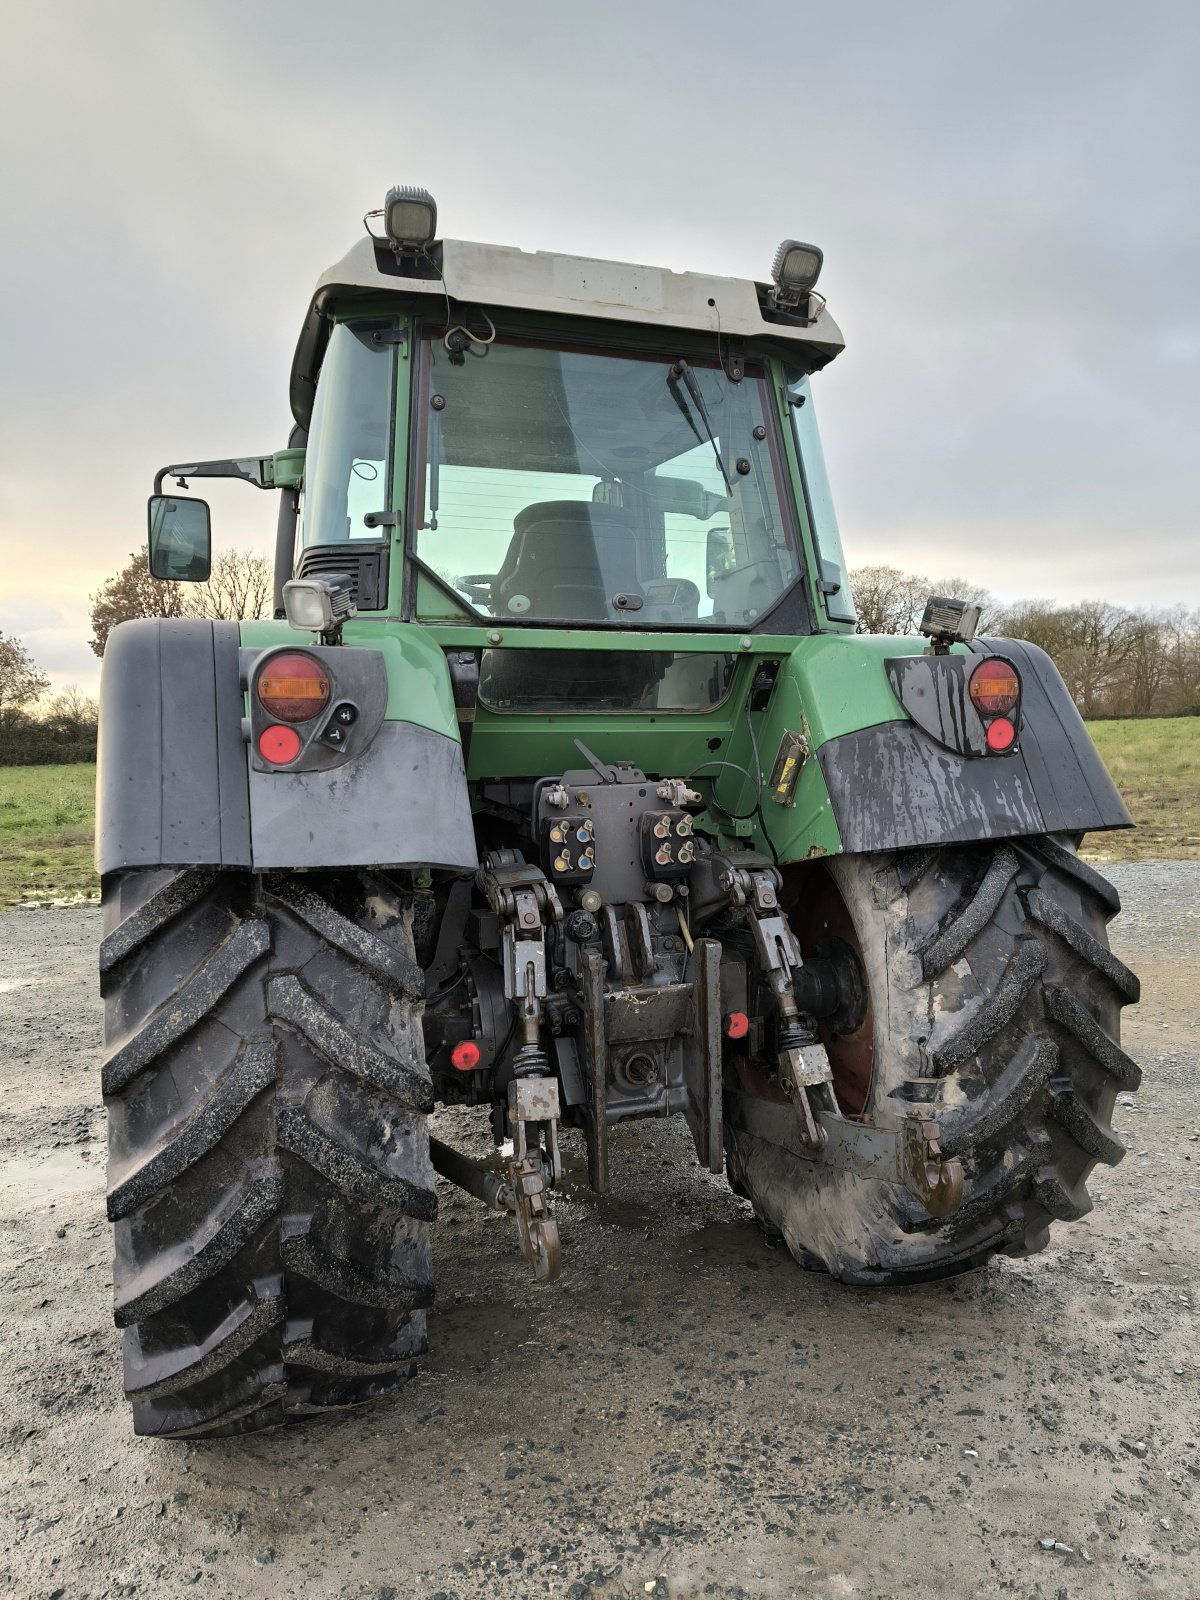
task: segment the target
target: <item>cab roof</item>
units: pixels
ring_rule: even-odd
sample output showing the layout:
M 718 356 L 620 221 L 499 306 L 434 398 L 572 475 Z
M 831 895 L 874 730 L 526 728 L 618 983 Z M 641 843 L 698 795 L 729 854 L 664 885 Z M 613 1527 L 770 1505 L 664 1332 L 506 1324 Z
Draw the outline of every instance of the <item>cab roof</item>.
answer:
M 794 348 L 798 361 L 813 371 L 829 363 L 845 346 L 840 330 L 823 306 L 808 326 L 798 314 L 772 309 L 768 297 L 771 285 L 738 279 L 449 239 L 434 243 L 427 256 L 397 259 L 388 245 L 365 236 L 319 279 L 296 350 L 291 374 L 291 405 L 297 424 L 306 429 L 310 420 L 316 381 L 332 317 L 360 302 L 398 293 L 408 298 L 430 296 L 436 313 L 447 294 L 462 307 L 526 311 L 663 328 L 707 332 L 724 338 L 766 340 Z

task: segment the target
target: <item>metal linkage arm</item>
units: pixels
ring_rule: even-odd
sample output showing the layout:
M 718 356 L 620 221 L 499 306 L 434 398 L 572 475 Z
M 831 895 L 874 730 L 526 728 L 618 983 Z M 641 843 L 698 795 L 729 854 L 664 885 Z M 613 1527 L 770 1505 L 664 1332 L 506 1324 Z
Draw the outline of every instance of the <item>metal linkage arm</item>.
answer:
M 779 1016 L 777 1059 L 781 1081 L 794 1102 L 803 1141 L 813 1149 L 820 1149 L 826 1136 L 815 1115 L 819 1107 L 835 1118 L 838 1114 L 833 1092 L 825 1087 L 832 1081 L 828 1061 L 804 1019 L 796 996 L 795 975 L 804 971 L 803 956 L 778 901 L 779 877 L 777 871 L 728 861 L 718 880 L 749 925 L 762 969 L 774 995 Z

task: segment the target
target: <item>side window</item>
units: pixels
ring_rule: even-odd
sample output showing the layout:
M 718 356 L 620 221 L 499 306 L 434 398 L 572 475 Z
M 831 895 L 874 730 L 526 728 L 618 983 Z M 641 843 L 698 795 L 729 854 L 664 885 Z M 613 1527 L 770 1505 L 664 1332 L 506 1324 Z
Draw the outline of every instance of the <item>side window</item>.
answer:
M 320 374 L 307 447 L 302 515 L 302 545 L 307 546 L 354 540 L 379 541 L 379 533 L 365 524 L 367 514 L 384 510 L 388 504 L 387 454 L 391 415 L 391 347 L 372 343 L 368 326 L 341 324 L 333 330 Z
M 819 436 L 808 376 L 804 374 L 788 373 L 788 390 L 792 428 L 800 463 L 813 540 L 820 566 L 819 576 L 826 613 L 831 620 L 853 622 L 857 619 Z

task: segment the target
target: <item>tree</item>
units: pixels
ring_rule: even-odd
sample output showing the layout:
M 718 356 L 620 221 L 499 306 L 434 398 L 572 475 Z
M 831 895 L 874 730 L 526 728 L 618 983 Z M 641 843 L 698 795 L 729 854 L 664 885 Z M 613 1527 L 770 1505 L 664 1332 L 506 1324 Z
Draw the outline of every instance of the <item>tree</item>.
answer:
M 192 617 L 219 620 L 257 619 L 271 614 L 273 595 L 272 565 L 264 558 L 247 551 L 228 550 L 215 554 L 210 579 L 201 585 L 157 580 L 149 571 L 145 552 L 132 553 L 126 566 L 105 582 L 92 598 L 93 651 L 102 657 L 111 629 L 124 621 L 141 617 Z
M 1166 613 L 1163 621 L 1168 709 L 1177 712 L 1200 714 L 1200 611 L 1189 612 L 1181 606 Z
M 145 551 L 131 553 L 128 563 L 116 574 L 107 580 L 92 597 L 91 617 L 93 637 L 89 642 L 96 656 L 103 656 L 110 632 L 121 622 L 141 617 L 178 617 L 184 614 L 184 597 L 181 584 L 162 581 L 151 575 Z
M 26 717 L 28 708 L 48 689 L 49 680 L 37 667 L 20 641 L 0 634 L 0 736 L 7 741 Z
M 990 591 L 963 578 L 949 577 L 934 582 L 928 593 L 954 598 L 979 605 L 981 613 L 977 631 L 982 634 L 994 632 L 996 619 L 1000 613 L 1000 608 Z
M 916 632 L 927 601 L 933 590 L 928 580 L 918 575 L 906 573 L 893 566 L 884 564 L 861 567 L 853 570 L 849 576 L 858 616 L 858 632 L 870 634 L 899 634 Z
M 203 584 L 191 586 L 184 600 L 184 614 L 217 620 L 258 619 L 271 614 L 273 602 L 273 568 L 265 558 L 248 551 L 229 549 L 214 556 L 210 579 Z
M 1158 708 L 1168 669 L 1168 636 L 1165 620 L 1161 613 L 1139 609 L 1129 615 L 1127 629 L 1128 642 L 1123 694 L 1120 702 L 1112 708 L 1118 712 L 1137 717 L 1150 715 Z
M 992 618 L 990 629 L 993 633 L 1026 641 L 1042 649 L 1058 663 L 1063 657 L 1071 642 L 1070 612 L 1052 602 L 1044 600 L 1020 601 L 1002 609 Z
M 40 719 L 55 739 L 65 743 L 95 742 L 98 719 L 98 700 L 85 694 L 73 683 L 50 698 L 40 709 Z
M 1055 660 L 1082 716 L 1088 720 L 1110 709 L 1109 701 L 1114 689 L 1118 689 L 1131 647 L 1131 614 L 1126 610 L 1103 601 L 1085 601 L 1062 612 L 1068 623 L 1069 637 L 1067 647 Z

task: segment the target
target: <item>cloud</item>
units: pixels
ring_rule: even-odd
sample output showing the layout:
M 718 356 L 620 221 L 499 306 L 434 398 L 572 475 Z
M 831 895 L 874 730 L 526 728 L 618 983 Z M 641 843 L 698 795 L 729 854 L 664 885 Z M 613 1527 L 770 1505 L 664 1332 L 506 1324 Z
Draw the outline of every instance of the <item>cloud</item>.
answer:
M 9 247 L 0 324 L 6 375 L 0 403 L 0 592 L 51 593 L 65 620 L 46 631 L 46 648 L 82 677 L 88 593 L 139 543 L 150 478 L 164 460 L 274 449 L 287 437 L 287 366 L 315 277 L 350 244 L 391 180 L 424 181 L 437 195 L 444 232 L 534 247 L 761 277 L 781 236 L 811 237 L 827 249 L 823 287 L 850 343 L 816 388 L 848 556 L 964 573 L 996 589 L 1200 604 L 1196 535 L 1200 354 L 1194 152 L 1200 145 L 1200 9 L 1172 0 L 1133 13 L 1109 0 L 859 3 L 841 8 L 778 0 L 733 12 L 711 0 L 653 6 L 613 0 L 601 12 L 531 0 L 501 8 L 471 0 L 446 10 L 347 0 L 332 14 L 312 1 L 59 3 L 14 10 L 0 67 L 0 129 Z M 218 543 L 271 543 L 273 517 L 232 499 L 216 525 Z

